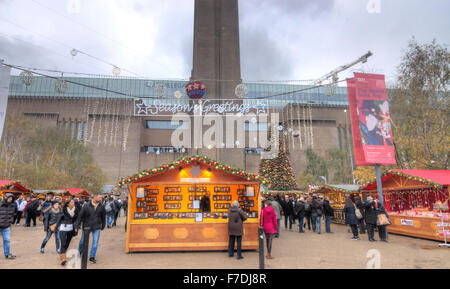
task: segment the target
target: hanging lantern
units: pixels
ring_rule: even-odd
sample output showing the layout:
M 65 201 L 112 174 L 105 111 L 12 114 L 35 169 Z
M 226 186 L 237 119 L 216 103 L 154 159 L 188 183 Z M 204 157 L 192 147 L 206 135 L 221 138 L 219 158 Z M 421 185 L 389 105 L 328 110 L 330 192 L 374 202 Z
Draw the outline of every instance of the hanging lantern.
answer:
M 19 74 L 21 80 L 24 85 L 29 86 L 33 83 L 34 79 L 34 76 L 32 72 L 28 71 L 25 70 Z
M 206 92 L 206 88 L 202 82 L 198 81 L 190 81 L 186 86 L 186 92 L 187 96 L 191 99 L 199 99 L 203 98 Z
M 299 130 L 295 130 L 292 132 L 292 136 L 295 137 L 300 137 L 301 131 Z
M 117 76 L 116 77 L 120 75 L 121 71 L 121 69 L 119 67 L 115 66 L 114 67 L 112 72 L 113 76 Z
M 67 82 L 63 79 L 61 78 L 57 80 L 56 81 L 54 86 L 55 92 L 63 94 L 67 91 Z

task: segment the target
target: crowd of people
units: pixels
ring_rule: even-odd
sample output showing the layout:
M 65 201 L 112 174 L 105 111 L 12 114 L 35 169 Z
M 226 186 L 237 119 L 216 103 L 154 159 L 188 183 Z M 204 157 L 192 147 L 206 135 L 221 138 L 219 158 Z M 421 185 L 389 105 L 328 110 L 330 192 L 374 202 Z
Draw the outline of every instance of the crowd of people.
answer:
M 307 228 L 314 233 L 322 234 L 322 221 L 325 226 L 325 233 L 332 234 L 331 227 L 332 218 L 334 217 L 334 210 L 328 197 L 323 198 L 314 194 L 309 194 L 308 196 L 296 198 L 292 196 L 285 195 L 283 200 L 279 195 L 263 198 L 262 205 L 263 206 L 260 217 L 260 225 L 263 229 L 266 240 L 267 259 L 273 259 L 272 252 L 272 243 L 274 238 L 279 238 L 283 217 L 285 230 L 293 231 L 293 227 L 298 221 L 298 233 L 305 233 Z M 349 226 L 353 234 L 352 240 L 360 240 L 359 235 L 367 232 L 369 241 L 372 242 L 376 241 L 374 237 L 375 228 L 379 229 L 378 230 L 380 241 L 388 242 L 387 235 L 386 224 L 380 224 L 379 220 L 379 216 L 389 217 L 383 205 L 378 201 L 369 196 L 364 203 L 359 196 L 354 199 L 347 198 L 343 210 L 345 218 L 345 224 Z M 229 211 L 229 245 L 228 254 L 231 258 L 234 252 L 235 240 L 237 240 L 237 249 L 238 259 L 242 259 L 241 249 L 242 231 L 243 223 L 247 218 L 246 214 L 239 207 L 239 202 L 233 202 L 231 209 Z
M 79 200 L 77 197 L 72 197 L 63 201 L 61 197 L 50 193 L 43 199 L 39 199 L 34 195 L 25 197 L 21 195 L 16 200 L 14 194 L 6 194 L 2 201 L 0 199 L 0 230 L 3 239 L 4 253 L 6 259 L 14 259 L 17 257 L 10 253 L 10 235 L 12 225 L 19 225 L 22 217 L 25 219 L 24 227 L 30 227 L 32 222 L 35 228 L 38 219 L 43 222 L 45 235 L 40 248 L 40 253 L 44 254 L 46 245 L 53 235 L 55 236 L 56 253 L 60 255 L 60 261 L 61 265 L 65 265 L 67 261 L 66 254 L 72 239 L 76 236 L 81 227 L 81 237 L 78 249 L 80 256 L 84 248 L 83 243 L 85 231 L 92 234 L 92 246 L 88 256 L 91 263 L 96 263 L 96 253 L 100 236 L 100 232 L 106 228 L 111 228 L 116 225 L 117 220 L 120 216 L 121 209 L 125 210 L 123 215 L 127 216 L 128 201 L 127 198 L 122 200 L 118 196 L 95 194 L 88 198 Z

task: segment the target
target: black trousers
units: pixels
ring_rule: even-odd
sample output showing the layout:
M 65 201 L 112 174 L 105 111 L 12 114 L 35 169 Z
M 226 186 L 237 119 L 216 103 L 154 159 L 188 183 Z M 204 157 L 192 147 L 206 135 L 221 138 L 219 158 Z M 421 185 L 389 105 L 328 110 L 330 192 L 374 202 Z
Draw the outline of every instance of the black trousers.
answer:
M 370 240 L 374 240 L 374 233 L 375 225 L 371 224 L 367 224 L 367 228 L 368 238 Z
M 230 234 L 229 239 L 228 255 L 232 256 L 234 255 L 235 239 L 237 243 L 237 257 L 241 257 L 242 255 L 241 250 L 242 236 L 236 236 L 231 235 Z
M 285 223 L 285 229 L 287 229 L 288 225 L 288 219 L 289 221 L 289 229 L 292 229 L 292 225 L 294 222 L 294 216 L 292 215 L 284 215 L 285 219 L 284 217 Z
M 358 233 L 358 229 L 357 225 L 350 225 L 354 238 L 355 238 L 359 237 Z
M 114 215 L 113 227 L 114 226 L 116 226 L 116 222 L 118 217 L 119 211 L 116 211 Z
M 365 222 L 364 218 L 360 220 L 359 221 L 360 233 L 363 234 L 365 234 Z
M 60 231 L 59 234 L 60 234 L 61 250 L 61 254 L 65 254 L 67 250 L 74 235 L 74 231 Z
M 380 240 L 387 240 L 386 231 L 386 226 L 377 226 Z
M 305 221 L 305 226 L 306 228 L 306 224 L 307 222 L 308 228 L 308 230 L 311 230 L 311 226 L 312 218 L 310 212 L 308 215 L 308 212 L 305 216 L 307 221 L 306 223 Z
M 36 226 L 36 213 L 32 211 L 29 211 L 27 215 L 26 224 L 27 227 L 29 227 L 31 222 L 32 219 L 33 221 L 33 226 Z
M 18 225 L 19 224 L 21 219 L 22 215 L 23 212 L 21 211 L 17 211 L 15 215 L 14 216 L 13 223 L 11 224 L 16 224 L 16 220 Z

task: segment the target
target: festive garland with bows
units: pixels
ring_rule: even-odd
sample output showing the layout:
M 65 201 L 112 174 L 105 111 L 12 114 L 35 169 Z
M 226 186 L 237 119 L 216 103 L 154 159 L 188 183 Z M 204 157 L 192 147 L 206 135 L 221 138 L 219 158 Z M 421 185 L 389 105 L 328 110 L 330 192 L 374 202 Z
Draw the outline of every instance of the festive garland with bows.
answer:
M 132 182 L 148 176 L 154 175 L 174 169 L 184 165 L 188 165 L 192 163 L 195 165 L 200 164 L 204 164 L 229 173 L 245 178 L 250 181 L 256 181 L 264 185 L 268 183 L 268 180 L 258 174 L 253 173 L 249 173 L 243 170 L 225 164 L 217 161 L 205 156 L 194 155 L 194 156 L 183 157 L 169 163 L 161 165 L 152 169 L 146 169 L 139 172 L 126 178 L 122 178 L 118 183 L 118 186 L 121 187 Z
M 382 174 L 381 178 L 383 178 L 389 175 L 394 175 L 399 176 L 412 180 L 418 181 L 425 184 L 438 189 L 442 189 L 443 185 L 424 178 L 408 174 L 403 173 L 398 171 L 391 170 L 387 170 Z M 376 184 L 376 180 L 367 183 L 361 186 L 360 190 L 363 190 L 363 188 L 367 188 L 369 185 L 373 185 Z

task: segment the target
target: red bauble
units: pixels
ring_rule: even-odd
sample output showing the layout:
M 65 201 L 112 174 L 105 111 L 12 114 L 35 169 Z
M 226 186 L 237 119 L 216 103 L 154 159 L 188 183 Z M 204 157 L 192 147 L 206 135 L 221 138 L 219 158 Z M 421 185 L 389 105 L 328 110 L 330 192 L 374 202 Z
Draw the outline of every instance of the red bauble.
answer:
M 190 99 L 199 99 L 203 98 L 206 92 L 206 88 L 202 82 L 198 81 L 190 81 L 186 86 L 186 93 Z

